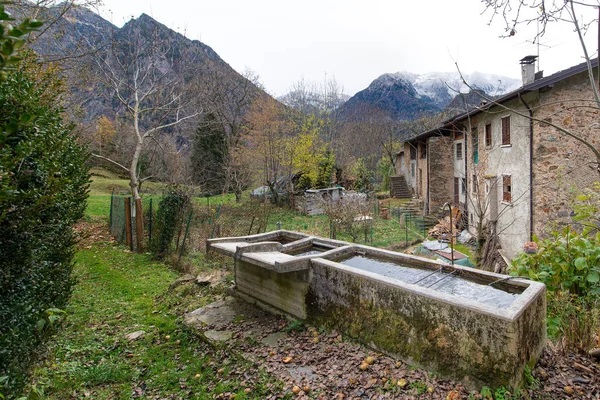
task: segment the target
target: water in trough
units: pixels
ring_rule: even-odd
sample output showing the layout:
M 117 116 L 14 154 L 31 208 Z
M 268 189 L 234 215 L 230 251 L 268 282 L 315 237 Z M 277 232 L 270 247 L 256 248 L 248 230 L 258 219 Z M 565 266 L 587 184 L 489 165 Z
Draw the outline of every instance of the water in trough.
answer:
M 507 292 L 490 286 L 465 279 L 447 272 L 436 272 L 426 269 L 420 269 L 399 264 L 394 261 L 359 255 L 355 255 L 338 262 L 342 264 L 399 280 L 424 287 L 428 287 L 434 290 L 464 298 L 472 300 L 499 308 L 508 308 L 518 295 Z

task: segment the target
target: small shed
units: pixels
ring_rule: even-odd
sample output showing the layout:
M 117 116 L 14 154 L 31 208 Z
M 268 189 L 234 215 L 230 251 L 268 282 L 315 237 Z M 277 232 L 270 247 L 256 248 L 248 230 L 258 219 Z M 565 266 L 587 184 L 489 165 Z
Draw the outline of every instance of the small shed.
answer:
M 324 201 L 338 202 L 343 196 L 344 187 L 332 187 L 322 189 L 306 190 L 303 196 L 298 196 L 295 202 L 297 210 L 309 215 L 320 215 L 324 213 L 322 206 Z

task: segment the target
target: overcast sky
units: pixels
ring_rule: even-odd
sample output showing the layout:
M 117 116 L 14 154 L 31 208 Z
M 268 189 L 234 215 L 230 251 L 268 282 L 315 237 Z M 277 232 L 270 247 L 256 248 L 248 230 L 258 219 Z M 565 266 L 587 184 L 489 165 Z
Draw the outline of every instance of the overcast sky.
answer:
M 277 96 L 287 93 L 293 84 L 301 79 L 318 82 L 334 77 L 350 96 L 366 87 L 382 73 L 404 71 L 419 73 L 456 71 L 455 61 L 466 74 L 477 71 L 520 78 L 519 60 L 526 55 L 537 53 L 537 47 L 529 43 L 536 31 L 536 27 L 520 28 L 514 37 L 502 40 L 503 26 L 499 20 L 488 26 L 490 15 L 482 15 L 484 8 L 480 0 L 419 0 L 415 1 L 385 0 L 298 0 L 105 0 L 101 15 L 120 27 L 131 18 L 146 13 L 160 22 L 192 39 L 200 40 L 211 47 L 239 73 L 248 68 L 258 74 L 267 91 Z M 582 62 L 582 52 L 572 27 L 554 25 L 541 41 L 540 64 L 546 75 Z M 598 35 L 595 26 L 587 34 L 591 54 L 596 52 Z M 585 16 L 588 21 L 596 15 Z

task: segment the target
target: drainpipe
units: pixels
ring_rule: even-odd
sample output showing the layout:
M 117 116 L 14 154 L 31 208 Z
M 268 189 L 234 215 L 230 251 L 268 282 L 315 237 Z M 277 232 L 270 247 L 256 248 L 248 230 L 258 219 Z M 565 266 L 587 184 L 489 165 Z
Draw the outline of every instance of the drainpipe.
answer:
M 464 180 L 465 184 L 464 186 L 465 192 L 465 205 L 464 214 L 467 218 L 467 227 L 469 223 L 468 210 L 469 210 L 468 203 L 469 190 L 468 189 L 468 179 L 469 175 L 468 170 L 468 162 L 469 154 L 467 142 L 468 142 L 468 137 L 470 137 L 471 129 L 471 124 L 469 121 L 469 131 L 465 130 L 464 139 L 463 137 L 464 143 L 464 152 L 465 150 L 464 159 L 464 166 L 465 176 Z M 461 190 L 462 188 L 462 181 L 461 183 Z
M 530 205 L 530 228 L 529 241 L 533 241 L 533 227 L 534 223 L 533 218 L 534 213 L 533 198 L 533 133 L 534 129 L 533 112 L 532 110 L 519 93 L 518 97 L 521 102 L 527 109 L 529 114 L 529 172 L 530 180 L 529 185 Z
M 429 209 L 430 187 L 430 152 L 429 139 L 427 139 L 426 144 L 426 172 L 427 176 L 426 187 L 425 211 L 424 215 L 429 215 Z

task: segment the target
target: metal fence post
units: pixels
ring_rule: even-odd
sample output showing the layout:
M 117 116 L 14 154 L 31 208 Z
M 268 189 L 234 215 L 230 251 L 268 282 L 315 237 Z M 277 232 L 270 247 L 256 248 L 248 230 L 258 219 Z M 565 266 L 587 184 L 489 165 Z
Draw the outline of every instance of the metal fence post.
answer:
M 183 254 L 186 241 L 188 234 L 191 221 L 192 217 L 193 211 L 190 211 L 190 212 L 187 223 L 186 228 L 183 239 L 182 244 L 180 250 L 179 257 L 179 259 L 180 261 Z
M 215 230 L 219 217 L 221 209 L 221 204 L 219 204 L 217 209 L 215 218 L 211 233 L 210 238 L 213 238 Z
M 153 242 L 152 241 L 152 230 L 153 216 L 152 212 L 153 204 L 153 200 L 151 197 L 149 207 L 149 224 L 148 228 L 149 234 L 149 243 Z
M 111 194 L 110 208 L 109 213 L 109 228 L 112 233 L 113 219 L 113 211 L 114 193 L 114 187 Z
M 405 225 L 405 246 L 409 245 L 408 244 L 408 223 L 409 213 L 405 214 L 405 221 L 404 219 Z

